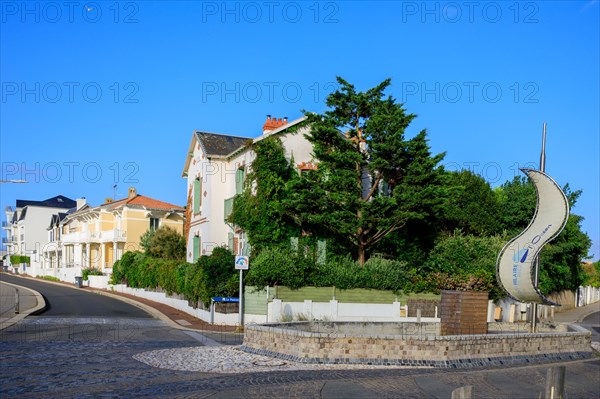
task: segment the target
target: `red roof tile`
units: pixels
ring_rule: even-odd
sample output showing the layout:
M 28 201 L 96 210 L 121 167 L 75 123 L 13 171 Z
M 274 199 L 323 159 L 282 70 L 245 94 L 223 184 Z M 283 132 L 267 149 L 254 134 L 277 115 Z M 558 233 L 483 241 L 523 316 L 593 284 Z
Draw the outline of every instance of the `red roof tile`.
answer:
M 137 194 L 135 197 L 116 200 L 110 203 L 105 203 L 101 205 L 111 209 L 113 209 L 128 205 L 133 205 L 142 206 L 146 208 L 153 209 L 178 210 L 182 211 L 185 209 L 183 207 L 165 202 L 141 195 Z

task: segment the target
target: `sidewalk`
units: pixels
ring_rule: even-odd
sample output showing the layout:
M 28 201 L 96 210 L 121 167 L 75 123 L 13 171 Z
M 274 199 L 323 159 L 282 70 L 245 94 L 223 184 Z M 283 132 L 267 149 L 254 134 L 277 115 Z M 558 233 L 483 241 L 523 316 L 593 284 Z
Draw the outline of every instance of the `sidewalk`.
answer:
M 600 302 L 596 302 L 585 306 L 574 308 L 564 312 L 554 313 L 554 321 L 562 323 L 573 323 L 580 322 L 586 317 L 595 312 L 600 312 Z
M 164 304 L 143 298 L 128 294 L 115 292 L 108 290 L 85 287 L 84 289 L 95 292 L 99 294 L 115 297 L 136 306 L 140 307 L 156 317 L 170 324 L 174 327 L 180 329 L 204 331 L 225 332 L 233 333 L 237 330 L 237 326 L 232 326 L 215 324 L 211 324 L 188 314 L 184 312 Z
M 45 308 L 46 304 L 42 296 L 37 292 L 28 288 L 23 287 L 0 281 L 0 330 L 7 328 L 20 321 L 32 313 L 37 312 Z

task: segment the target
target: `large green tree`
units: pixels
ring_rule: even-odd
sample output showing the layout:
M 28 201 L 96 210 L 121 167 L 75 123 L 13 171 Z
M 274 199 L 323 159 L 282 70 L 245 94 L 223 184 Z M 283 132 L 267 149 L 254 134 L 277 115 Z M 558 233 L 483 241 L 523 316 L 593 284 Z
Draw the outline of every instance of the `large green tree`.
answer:
M 411 138 L 406 138 L 405 130 L 417 115 L 407 113 L 403 106 L 392 97 L 383 94 L 391 83 L 389 79 L 364 92 L 357 91 L 353 85 L 338 77 L 339 89 L 327 97 L 326 105 L 330 108 L 322 114 L 306 113 L 311 128 L 306 137 L 312 144 L 317 170 L 306 173 L 292 189 L 291 212 L 304 231 L 323 237 L 329 237 L 353 249 L 360 264 L 364 264 L 372 248 L 386 236 L 405 227 L 410 221 L 422 219 L 435 212 L 444 200 L 443 169 L 439 164 L 444 154 L 432 155 L 424 129 Z
M 501 225 L 498 217 L 499 207 L 497 197 L 487 181 L 482 177 L 468 170 L 464 170 L 456 172 L 448 172 L 448 188 L 451 193 L 448 198 L 440 218 L 441 228 L 447 233 L 452 233 L 459 228 L 463 233 L 479 236 L 486 236 L 501 231 Z

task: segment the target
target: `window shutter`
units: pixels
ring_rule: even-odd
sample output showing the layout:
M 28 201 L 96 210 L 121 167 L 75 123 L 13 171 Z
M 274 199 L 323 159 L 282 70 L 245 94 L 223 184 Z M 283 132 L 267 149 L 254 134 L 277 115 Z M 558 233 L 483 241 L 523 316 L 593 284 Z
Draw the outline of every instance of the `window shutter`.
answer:
M 196 262 L 200 255 L 201 241 L 199 236 L 194 236 L 193 239 L 193 262 Z
M 321 265 L 325 264 L 326 260 L 326 240 L 318 240 L 317 243 L 317 264 Z
M 229 234 L 228 232 L 228 247 L 230 251 L 234 252 L 234 234 L 230 232 Z
M 236 170 L 236 194 L 242 194 L 243 190 L 244 181 L 244 177 L 245 173 L 243 168 Z
M 194 180 L 193 207 L 193 212 L 195 213 L 199 213 L 200 211 L 201 199 L 201 182 L 200 178 L 198 178 Z

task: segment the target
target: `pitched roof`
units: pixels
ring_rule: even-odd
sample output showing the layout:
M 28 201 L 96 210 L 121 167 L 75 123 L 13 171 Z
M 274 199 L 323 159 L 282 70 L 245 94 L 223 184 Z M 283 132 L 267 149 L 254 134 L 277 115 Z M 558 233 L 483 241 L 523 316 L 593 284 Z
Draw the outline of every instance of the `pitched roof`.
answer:
M 63 213 L 59 212 L 58 214 L 53 214 L 51 218 L 50 224 L 51 225 L 47 228 L 50 229 L 54 226 L 59 224 L 67 215 L 67 213 Z
M 22 208 L 28 206 L 48 207 L 69 209 L 77 206 L 76 201 L 62 195 L 59 195 L 42 201 L 28 200 L 16 200 L 16 208 Z
M 195 131 L 196 136 L 207 156 L 225 156 L 245 145 L 246 142 L 251 139 L 247 137 L 234 136 L 228 135 L 205 132 Z
M 131 206 L 149 209 L 164 210 L 169 210 L 182 211 L 185 209 L 183 207 L 158 200 L 138 194 L 131 198 L 127 198 L 107 203 L 102 204 L 101 207 L 108 209 L 115 209 L 126 206 Z

